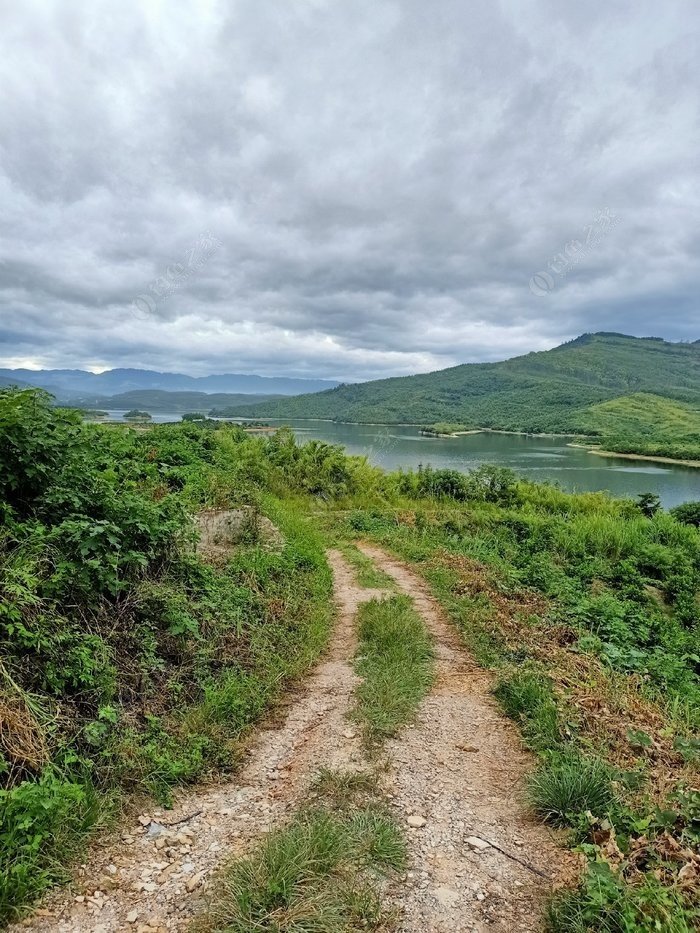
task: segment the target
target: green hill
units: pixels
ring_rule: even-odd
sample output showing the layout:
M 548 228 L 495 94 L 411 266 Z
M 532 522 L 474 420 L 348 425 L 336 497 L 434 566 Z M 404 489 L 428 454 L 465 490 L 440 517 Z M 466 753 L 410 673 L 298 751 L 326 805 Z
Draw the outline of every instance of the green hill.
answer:
M 634 410 L 646 418 L 645 436 L 665 434 L 667 416 L 672 432 L 681 427 L 695 433 L 692 409 L 700 406 L 700 344 L 669 343 L 659 338 L 636 338 L 615 333 L 586 334 L 549 351 L 538 352 L 496 363 L 466 364 L 431 373 L 342 386 L 326 391 L 241 408 L 241 413 L 258 417 L 320 418 L 352 422 L 408 423 L 425 424 L 448 422 L 474 427 L 531 432 L 585 433 L 604 436 L 637 435 L 639 423 L 635 421 Z M 645 403 L 639 399 L 640 393 L 655 396 L 654 404 L 644 413 Z M 663 400 L 681 403 L 666 408 Z M 618 399 L 617 406 L 605 408 L 605 404 Z

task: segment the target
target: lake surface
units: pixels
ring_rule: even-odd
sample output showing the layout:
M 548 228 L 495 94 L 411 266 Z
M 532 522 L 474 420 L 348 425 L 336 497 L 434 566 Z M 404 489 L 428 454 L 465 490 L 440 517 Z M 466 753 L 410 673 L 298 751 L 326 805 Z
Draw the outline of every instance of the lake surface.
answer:
M 513 435 L 484 433 L 453 438 L 430 438 L 421 436 L 415 427 L 337 424 L 329 422 L 297 421 L 290 424 L 300 441 L 314 439 L 342 445 L 352 454 L 366 455 L 371 462 L 386 469 L 415 468 L 420 464 L 466 472 L 486 463 L 502 464 L 535 481 L 551 481 L 570 491 L 609 491 L 612 495 L 634 497 L 643 491 L 658 494 L 667 509 L 688 500 L 700 500 L 700 469 L 667 464 L 597 456 L 579 448 L 568 447 L 566 438 L 538 438 Z M 152 412 L 152 421 L 159 423 L 177 421 L 181 416 L 172 413 Z M 110 417 L 119 418 L 124 412 L 110 412 Z
M 535 481 L 551 481 L 570 491 L 591 491 L 606 490 L 616 496 L 634 497 L 641 492 L 652 492 L 659 495 L 666 509 L 689 500 L 700 500 L 700 469 L 669 464 L 596 456 L 583 449 L 568 447 L 566 438 L 542 438 L 487 433 L 448 438 L 430 438 L 421 436 L 417 428 L 407 427 L 337 424 L 322 422 L 293 422 L 292 426 L 298 439 L 318 439 L 345 446 L 350 454 L 365 454 L 371 462 L 387 469 L 415 468 L 420 464 L 466 471 L 490 463 L 506 466 Z

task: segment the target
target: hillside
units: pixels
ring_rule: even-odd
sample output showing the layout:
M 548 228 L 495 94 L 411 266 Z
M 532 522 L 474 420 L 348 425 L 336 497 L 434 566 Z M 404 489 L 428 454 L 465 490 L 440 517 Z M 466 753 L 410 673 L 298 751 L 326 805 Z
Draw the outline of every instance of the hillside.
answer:
M 549 351 L 538 352 L 496 363 L 466 364 L 431 373 L 342 386 L 320 393 L 265 403 L 245 409 L 246 415 L 291 418 L 324 418 L 350 422 L 427 423 L 446 421 L 470 426 L 533 432 L 609 433 L 611 417 L 591 408 L 614 399 L 645 393 L 690 404 L 700 403 L 700 344 L 675 344 L 656 338 L 638 338 L 615 334 L 586 334 Z
M 91 404 L 102 404 L 103 397 L 136 390 L 191 391 L 210 393 L 235 393 L 265 395 L 290 395 L 321 391 L 335 386 L 336 382 L 310 378 L 267 377 L 245 374 L 223 374 L 200 377 L 194 377 L 182 374 L 135 369 L 115 369 L 96 374 L 91 372 L 69 369 L 52 370 L 0 369 L 0 385 L 29 385 L 46 389 L 63 401 L 72 401 L 82 397 Z

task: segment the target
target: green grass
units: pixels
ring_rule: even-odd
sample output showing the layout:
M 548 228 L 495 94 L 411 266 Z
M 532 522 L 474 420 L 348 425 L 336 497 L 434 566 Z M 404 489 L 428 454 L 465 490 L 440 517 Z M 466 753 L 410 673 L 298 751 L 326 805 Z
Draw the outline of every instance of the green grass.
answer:
M 401 832 L 389 814 L 372 799 L 377 785 L 369 776 L 324 771 L 312 786 L 313 804 L 299 813 L 289 824 L 270 833 L 251 854 L 235 862 L 223 872 L 205 915 L 193 928 L 202 933 L 250 933 L 254 931 L 274 933 L 352 933 L 359 930 L 388 930 L 391 920 L 381 904 L 380 878 L 406 867 L 407 854 Z
M 611 769 L 603 760 L 573 753 L 551 759 L 545 763 L 529 777 L 527 787 L 528 798 L 533 808 L 544 821 L 555 826 L 573 826 L 588 810 L 598 819 L 604 819 L 617 802 L 613 787 Z
M 680 437 L 700 434 L 700 412 L 697 405 L 691 405 L 650 393 L 635 393 L 606 401 L 589 407 L 582 417 L 582 428 L 588 433 L 596 433 L 608 436 L 627 436 L 648 438 L 661 437 Z
M 339 545 L 339 549 L 347 560 L 353 567 L 358 585 L 364 588 L 375 589 L 386 589 L 391 590 L 395 588 L 393 579 L 387 574 L 378 568 L 372 559 L 366 555 L 351 543 L 344 543 Z
M 500 678 L 493 691 L 495 696 L 508 716 L 518 723 L 530 747 L 536 750 L 554 749 L 561 744 L 562 736 L 558 710 L 551 679 L 539 671 L 524 669 L 520 669 Z
M 401 595 L 382 600 L 373 600 L 362 605 L 358 612 L 360 642 L 356 662 L 357 673 L 363 678 L 356 690 L 356 702 L 352 717 L 362 725 L 367 746 L 371 748 L 381 743 L 385 738 L 396 735 L 401 726 L 410 721 L 422 699 L 429 692 L 434 676 L 434 654 L 431 640 L 422 619 L 415 609 L 409 597 Z

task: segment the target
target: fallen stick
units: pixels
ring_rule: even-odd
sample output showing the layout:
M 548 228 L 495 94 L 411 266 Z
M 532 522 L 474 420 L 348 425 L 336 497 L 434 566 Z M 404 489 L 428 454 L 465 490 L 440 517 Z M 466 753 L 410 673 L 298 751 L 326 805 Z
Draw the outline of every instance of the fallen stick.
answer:
M 179 819 L 168 823 L 163 823 L 161 824 L 169 828 L 179 825 L 190 820 L 203 813 L 203 809 L 200 809 L 195 811 L 190 814 Z
M 499 845 L 481 835 L 479 837 L 485 842 L 508 858 L 520 864 L 530 871 L 547 880 L 551 880 L 550 876 L 533 865 L 526 860 L 504 849 Z

